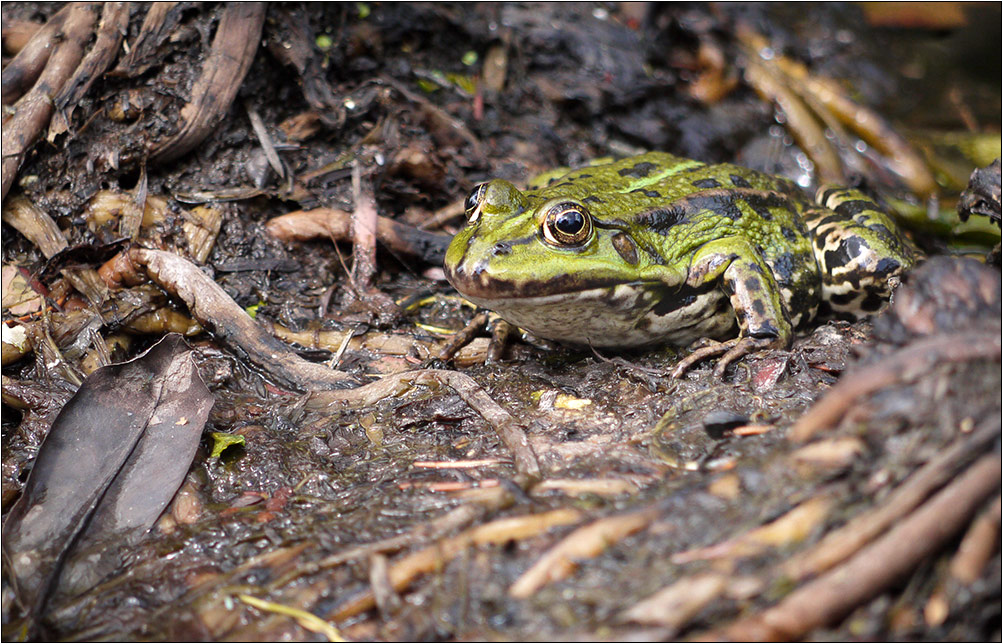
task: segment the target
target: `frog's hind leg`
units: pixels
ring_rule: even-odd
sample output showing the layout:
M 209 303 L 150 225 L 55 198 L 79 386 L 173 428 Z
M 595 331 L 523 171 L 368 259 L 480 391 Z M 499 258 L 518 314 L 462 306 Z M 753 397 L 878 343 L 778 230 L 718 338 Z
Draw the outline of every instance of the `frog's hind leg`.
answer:
M 775 277 L 764 259 L 762 251 L 745 238 L 731 237 L 712 241 L 701 247 L 694 256 L 688 271 L 687 284 L 696 287 L 719 279 L 721 288 L 729 298 L 740 328 L 740 337 L 698 349 L 679 362 L 671 376 L 677 379 L 698 361 L 723 354 L 718 360 L 714 372 L 716 378 L 722 378 L 728 364 L 747 354 L 766 348 L 788 348 L 793 338 L 790 316 Z
M 889 215 L 882 211 L 881 207 L 857 189 L 823 187 L 818 192 L 817 201 L 825 206 L 806 212 L 806 223 L 812 237 L 812 244 L 822 277 L 822 297 L 824 306 L 823 314 L 855 317 L 872 313 L 880 309 L 898 282 L 900 274 L 913 265 L 920 257 L 919 251 L 900 233 Z

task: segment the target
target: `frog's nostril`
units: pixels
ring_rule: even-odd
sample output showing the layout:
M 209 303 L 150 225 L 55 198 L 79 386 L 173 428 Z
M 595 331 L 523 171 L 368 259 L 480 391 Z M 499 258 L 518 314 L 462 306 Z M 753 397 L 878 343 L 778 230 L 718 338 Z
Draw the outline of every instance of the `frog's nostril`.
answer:
M 507 242 L 497 242 L 491 251 L 494 256 L 502 256 L 510 254 L 512 250 L 511 244 Z

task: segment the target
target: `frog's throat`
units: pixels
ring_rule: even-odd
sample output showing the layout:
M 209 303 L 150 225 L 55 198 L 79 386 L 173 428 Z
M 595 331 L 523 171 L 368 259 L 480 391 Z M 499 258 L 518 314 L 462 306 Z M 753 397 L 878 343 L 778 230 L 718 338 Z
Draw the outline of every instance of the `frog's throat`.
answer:
M 639 348 L 668 343 L 684 345 L 696 339 L 727 333 L 735 324 L 735 317 L 730 311 L 727 297 L 717 288 L 669 287 L 659 283 L 621 283 L 614 285 L 540 296 L 478 297 L 465 294 L 472 302 L 496 312 L 507 321 L 540 337 L 578 346 Z

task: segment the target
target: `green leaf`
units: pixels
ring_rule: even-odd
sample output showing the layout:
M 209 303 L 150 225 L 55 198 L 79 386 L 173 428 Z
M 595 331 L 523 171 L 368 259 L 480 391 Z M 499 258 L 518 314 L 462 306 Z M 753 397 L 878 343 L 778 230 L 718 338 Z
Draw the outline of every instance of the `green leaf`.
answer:
M 234 445 L 245 445 L 245 436 L 221 432 L 212 432 L 211 435 L 213 439 L 213 446 L 211 454 L 211 458 L 218 459 L 227 448 Z

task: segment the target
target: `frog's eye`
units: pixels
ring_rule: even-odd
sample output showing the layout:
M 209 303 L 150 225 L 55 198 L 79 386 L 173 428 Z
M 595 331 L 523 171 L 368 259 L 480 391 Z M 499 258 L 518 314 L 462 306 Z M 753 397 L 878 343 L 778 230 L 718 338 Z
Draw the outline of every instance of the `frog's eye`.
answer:
M 589 239 L 592 233 L 592 220 L 586 208 L 580 204 L 569 202 L 555 204 L 547 212 L 542 228 L 545 240 L 552 245 L 562 246 L 579 245 Z
M 479 218 L 481 210 L 480 207 L 486 191 L 488 183 L 480 183 L 473 188 L 464 201 L 464 209 L 468 224 L 474 224 Z

